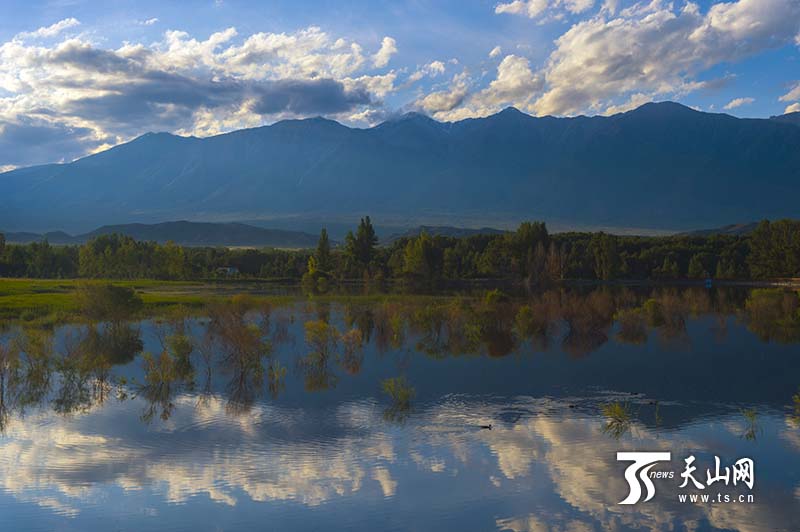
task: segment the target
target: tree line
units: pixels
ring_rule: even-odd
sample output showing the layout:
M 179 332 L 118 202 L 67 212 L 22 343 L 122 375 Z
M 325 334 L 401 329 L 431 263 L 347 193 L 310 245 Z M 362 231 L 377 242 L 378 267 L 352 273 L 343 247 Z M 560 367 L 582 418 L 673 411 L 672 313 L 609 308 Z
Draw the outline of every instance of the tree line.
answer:
M 57 278 L 164 279 L 184 280 L 225 277 L 291 279 L 319 285 L 344 280 L 369 280 L 402 279 L 427 282 L 440 280 L 507 279 L 520 280 L 536 285 L 572 279 L 593 280 L 697 280 L 702 279 L 751 280 L 800 277 L 800 220 L 762 221 L 754 231 L 747 235 L 673 236 L 654 237 L 613 235 L 601 232 L 575 232 L 550 234 L 543 222 L 524 222 L 516 230 L 497 235 L 480 234 L 462 238 L 425 234 L 401 238 L 381 247 L 369 217 L 364 217 L 340 246 L 333 246 L 325 229 L 321 232 L 317 248 L 312 250 L 252 249 L 193 247 L 137 241 L 130 237 L 116 234 L 99 236 L 80 246 L 53 246 L 44 241 L 21 245 L 9 244 L 0 233 L 0 277 Z

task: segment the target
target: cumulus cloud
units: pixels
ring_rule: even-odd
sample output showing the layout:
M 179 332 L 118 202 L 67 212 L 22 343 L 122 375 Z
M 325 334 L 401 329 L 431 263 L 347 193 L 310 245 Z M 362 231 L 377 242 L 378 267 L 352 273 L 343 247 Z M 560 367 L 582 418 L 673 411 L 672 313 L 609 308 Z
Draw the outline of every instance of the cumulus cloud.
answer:
M 425 77 L 435 77 L 445 73 L 446 67 L 444 62 L 436 60 L 420 68 L 409 76 L 408 81 L 412 83 L 420 80 Z
M 787 106 L 784 110 L 784 114 L 792 113 L 796 112 L 800 112 L 800 102 L 799 102 Z
M 437 119 L 452 120 L 490 114 L 510 105 L 536 115 L 612 114 L 632 109 L 646 102 L 659 99 L 678 99 L 694 91 L 716 89 L 728 83 L 734 74 L 699 81 L 701 76 L 717 65 L 735 63 L 761 52 L 792 43 L 800 28 L 800 3 L 795 0 L 743 0 L 715 3 L 704 12 L 698 5 L 690 2 L 682 5 L 655 0 L 632 4 L 622 10 L 615 0 L 605 0 L 597 11 L 573 25 L 554 41 L 554 47 L 543 65 L 532 68 L 528 60 L 520 55 L 507 55 L 501 63 L 493 80 L 481 91 L 471 87 L 481 85 L 486 73 L 430 94 L 417 100 L 418 104 L 434 113 Z M 585 13 L 595 6 L 595 1 L 575 1 L 517 0 L 496 5 L 495 12 L 522 15 L 540 20 L 566 13 Z M 794 102 L 800 99 L 793 88 L 781 101 Z M 499 57 L 502 52 L 497 46 L 489 57 Z M 732 104 L 744 105 L 751 102 L 743 100 Z
M 57 162 L 63 160 L 70 160 L 93 150 L 115 139 L 102 135 L 98 135 L 90 128 L 69 126 L 42 120 L 22 119 L 15 123 L 0 121 L 0 172 L 9 170 L 35 162 Z M 60 159 L 53 160 L 53 153 L 60 154 Z
M 104 48 L 83 37 L 66 38 L 52 45 L 30 44 L 18 36 L 0 46 L 0 165 L 22 165 L 73 159 L 103 146 L 120 142 L 147 131 L 161 130 L 190 134 L 212 134 L 288 117 L 316 115 L 350 116 L 382 105 L 380 100 L 395 89 L 396 72 L 370 73 L 371 64 L 385 65 L 396 50 L 395 40 L 386 37 L 375 55 L 366 54 L 358 42 L 333 37 L 315 26 L 292 33 L 258 33 L 240 38 L 235 28 L 227 28 L 200 40 L 183 31 L 169 30 L 154 44 L 126 43 L 117 49 Z M 32 33 L 51 36 L 78 23 L 72 18 Z M 433 62 L 425 67 L 432 74 L 444 72 L 443 62 Z M 33 133 L 38 141 L 29 142 Z
M 746 105 L 752 104 L 756 100 L 751 97 L 739 97 L 741 98 L 736 98 L 732 100 L 724 106 L 724 109 L 730 110 Z
M 526 111 L 530 111 L 533 97 L 540 92 L 543 85 L 543 79 L 533 71 L 528 60 L 523 57 L 511 54 L 506 56 L 497 67 L 497 74 L 487 87 L 479 91 L 467 94 L 468 85 L 465 73 L 453 82 L 448 92 L 432 93 L 429 97 L 436 97 L 428 100 L 428 96 L 419 102 L 425 110 L 433 113 L 435 118 L 442 120 L 454 120 L 477 116 L 486 116 L 508 106 L 514 106 Z M 438 108 L 431 103 L 455 103 L 459 104 L 452 106 L 442 105 Z
M 392 56 L 398 52 L 395 39 L 387 36 L 383 38 L 381 46 L 378 52 L 373 55 L 373 65 L 378 68 L 385 67 L 388 63 Z
M 446 113 L 461 105 L 468 92 L 468 88 L 466 80 L 466 74 L 464 73 L 454 76 L 450 86 L 446 89 L 432 92 L 416 102 L 417 107 L 434 116 L 439 116 L 443 113 Z
M 559 11 L 565 11 L 574 14 L 580 14 L 592 8 L 595 4 L 595 0 L 515 0 L 511 2 L 498 4 L 495 9 L 495 13 L 500 14 L 509 14 L 522 15 L 531 18 L 537 18 L 548 10 Z M 554 18 L 561 18 L 562 14 L 557 13 Z
M 791 43 L 800 25 L 800 4 L 795 0 L 740 0 L 736 2 L 714 4 L 704 15 L 696 4 L 689 3 L 678 9 L 655 0 L 648 4 L 636 4 L 609 18 L 605 12 L 576 24 L 555 41 L 556 48 L 551 54 L 542 72 L 546 82 L 546 90 L 532 106 L 538 114 L 571 114 L 600 109 L 620 98 L 626 98 L 635 93 L 645 93 L 657 96 L 678 96 L 702 86 L 692 78 L 719 63 L 739 61 L 758 52 Z
M 787 102 L 791 101 L 800 100 L 800 82 L 797 82 L 790 91 L 780 97 L 779 100 L 783 102 Z
M 81 23 L 76 19 L 71 17 L 59 21 L 47 27 L 41 27 L 34 31 L 30 32 L 24 32 L 17 34 L 16 39 L 37 38 L 49 38 L 57 36 L 65 30 L 78 25 Z

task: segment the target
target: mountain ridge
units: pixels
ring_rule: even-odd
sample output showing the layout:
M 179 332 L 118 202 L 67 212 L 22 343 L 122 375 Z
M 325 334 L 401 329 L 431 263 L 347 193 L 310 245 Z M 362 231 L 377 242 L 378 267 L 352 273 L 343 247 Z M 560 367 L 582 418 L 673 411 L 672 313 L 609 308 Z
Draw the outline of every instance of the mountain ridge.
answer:
M 697 111 L 673 102 L 660 102 L 610 116 L 533 117 L 510 107 L 488 117 L 441 123 L 423 115 L 404 115 L 367 129 L 352 128 L 324 118 L 294 120 L 202 138 L 153 133 L 71 163 L 18 169 L 0 175 L 0 225 L 9 229 L 40 230 L 57 227 L 75 232 L 108 223 L 157 222 L 167 219 L 265 219 L 278 215 L 317 216 L 403 215 L 410 220 L 434 213 L 461 219 L 490 213 L 511 221 L 526 219 L 556 220 L 579 225 L 631 226 L 675 230 L 720 226 L 732 219 L 781 218 L 797 214 L 791 198 L 800 192 L 800 131 L 793 118 L 745 119 Z
M 74 236 L 62 231 L 49 232 L 42 234 L 27 232 L 5 232 L 6 240 L 11 243 L 27 243 L 45 240 L 52 244 L 62 245 L 71 244 L 82 244 L 100 235 L 119 234 L 129 236 L 140 241 L 154 241 L 162 244 L 170 240 L 183 246 L 198 247 L 203 246 L 250 247 L 312 248 L 317 244 L 317 237 L 306 232 L 262 228 L 237 222 L 227 223 L 193 222 L 181 220 L 154 224 L 144 224 L 138 223 L 102 226 L 92 231 Z

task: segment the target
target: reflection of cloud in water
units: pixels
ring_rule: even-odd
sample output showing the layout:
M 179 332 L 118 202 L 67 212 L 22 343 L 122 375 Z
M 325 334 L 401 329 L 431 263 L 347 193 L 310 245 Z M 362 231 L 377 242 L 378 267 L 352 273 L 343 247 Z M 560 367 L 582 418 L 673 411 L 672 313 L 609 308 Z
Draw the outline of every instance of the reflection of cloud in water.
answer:
M 111 403 L 91 414 L 67 418 L 41 414 L 13 424 L 0 444 L 0 487 L 21 501 L 31 502 L 65 516 L 74 516 L 114 486 L 127 491 L 148 491 L 168 503 L 189 504 L 194 496 L 203 495 L 222 505 L 235 506 L 245 499 L 262 502 L 295 501 L 311 507 L 346 498 L 412 498 L 420 494 L 403 492 L 405 479 L 442 481 L 452 488 L 453 505 L 492 496 L 514 501 L 533 488 L 537 492 L 524 496 L 526 511 L 499 510 L 496 527 L 516 531 L 648 528 L 667 531 L 680 521 L 690 530 L 702 528 L 705 520 L 715 527 L 748 530 L 773 530 L 797 521 L 789 512 L 800 497 L 800 488 L 793 485 L 782 491 L 763 477 L 756 479 L 761 490 L 756 504 L 724 505 L 678 505 L 673 492 L 680 479 L 658 482 L 656 499 L 630 508 L 616 504 L 628 491 L 615 452 L 626 449 L 672 450 L 672 469 L 679 470 L 683 451 L 724 444 L 730 448 L 742 443 L 737 419 L 723 419 L 705 431 L 690 425 L 674 431 L 657 431 L 634 421 L 631 434 L 618 441 L 603 434 L 604 419 L 572 411 L 557 401 L 519 398 L 514 406 L 526 413 L 512 423 L 499 421 L 492 430 L 480 430 L 480 423 L 501 419 L 504 405 L 452 399 L 420 411 L 403 428 L 383 423 L 380 404 L 369 401 L 344 403 L 323 411 L 307 411 L 259 403 L 238 418 L 227 415 L 224 399 L 214 396 L 200 406 L 195 396 L 177 396 L 175 414 L 167 421 L 145 429 L 138 420 L 141 402 Z M 776 430 L 765 430 L 764 443 L 774 447 L 775 440 L 797 444 L 782 418 L 777 422 L 765 415 L 764 423 L 774 423 Z M 797 465 L 797 447 L 783 445 L 791 464 Z
M 546 521 L 540 516 L 531 514 L 523 517 L 497 520 L 497 527 L 502 530 L 506 530 L 514 532 L 589 532 L 595 530 L 594 526 L 588 523 L 574 519 L 565 518 L 565 516 L 559 515 L 548 515 Z

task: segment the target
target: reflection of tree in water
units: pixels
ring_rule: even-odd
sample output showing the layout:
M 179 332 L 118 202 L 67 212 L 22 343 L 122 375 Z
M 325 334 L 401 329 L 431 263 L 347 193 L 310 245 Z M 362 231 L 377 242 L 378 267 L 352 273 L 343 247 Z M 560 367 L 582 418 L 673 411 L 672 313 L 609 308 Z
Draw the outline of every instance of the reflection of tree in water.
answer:
M 270 355 L 272 348 L 267 338 L 269 333 L 268 318 L 271 308 L 263 305 L 257 306 L 247 300 L 234 298 L 230 303 L 214 305 L 209 311 L 210 321 L 209 329 L 217 340 L 221 354 L 221 363 L 223 370 L 232 373 L 227 386 L 229 412 L 240 413 L 249 409 L 262 392 L 264 381 L 264 369 L 263 360 Z M 248 314 L 254 316 L 255 322 L 248 321 Z
M 15 338 L 18 351 L 22 354 L 20 366 L 20 371 L 15 374 L 17 390 L 17 403 L 21 409 L 41 403 L 49 393 L 53 369 L 53 335 L 51 330 L 45 330 L 27 329 Z
M 160 411 L 159 418 L 163 420 L 169 419 L 174 408 L 173 398 L 179 387 L 179 379 L 174 360 L 168 352 L 164 351 L 155 358 L 149 353 L 143 354 L 143 364 L 145 375 L 145 384 L 139 388 L 139 396 L 148 402 L 142 415 L 142 420 L 148 423 L 152 421 Z
M 617 440 L 630 430 L 633 418 L 630 404 L 627 402 L 623 403 L 618 401 L 601 406 L 601 411 L 607 422 L 603 428 L 603 432 Z
M 298 364 L 304 376 L 304 386 L 307 391 L 320 391 L 335 387 L 337 379 L 330 369 L 329 364 L 329 358 L 338 344 L 339 336 L 338 331 L 330 324 L 321 320 L 309 321 L 304 324 L 306 341 L 311 350 L 309 354 L 299 360 Z
M 745 310 L 748 327 L 764 342 L 775 341 L 782 343 L 795 343 L 800 342 L 800 300 L 797 291 L 776 289 L 754 289 L 745 304 Z
M 605 344 L 608 340 L 607 333 L 613 323 L 615 304 L 611 295 L 606 289 L 590 292 L 587 296 L 569 294 L 563 300 L 562 316 L 567 326 L 567 331 L 562 341 L 562 348 L 568 353 L 574 356 L 584 356 Z
M 792 401 L 790 419 L 796 428 L 800 428 L 800 388 L 798 388 L 798 392 L 792 396 Z
M 339 360 L 340 365 L 349 375 L 354 375 L 359 374 L 364 357 L 362 347 L 364 340 L 361 330 L 354 328 L 342 335 L 340 339 L 342 350 Z
M 656 300 L 650 299 L 644 304 L 650 314 L 652 323 L 658 328 L 660 341 L 669 349 L 688 348 L 690 343 L 686 327 L 687 319 L 690 312 L 690 303 L 674 290 L 667 290 Z
M 285 378 L 287 371 L 285 367 L 281 365 L 278 361 L 272 360 L 268 368 L 268 386 L 270 394 L 273 399 L 277 398 L 280 393 L 285 389 Z
M 294 338 L 289 331 L 289 325 L 291 322 L 291 316 L 282 315 L 277 317 L 274 321 L 273 329 L 271 337 L 271 343 L 276 346 L 289 343 L 294 344 Z
M 406 420 L 411 411 L 412 405 L 412 401 L 416 394 L 415 390 L 408 382 L 404 376 L 400 376 L 383 380 L 381 384 L 382 391 L 390 398 L 390 404 L 383 414 L 384 419 L 390 422 L 401 423 Z
M 384 353 L 390 348 L 395 349 L 401 348 L 405 341 L 405 320 L 401 306 L 396 303 L 384 302 L 378 305 L 374 313 L 375 329 L 375 343 L 379 352 Z
M 502 357 L 511 353 L 516 348 L 516 342 L 513 332 L 514 319 L 515 315 L 511 301 L 506 295 L 496 290 L 487 293 L 482 305 L 478 310 L 477 315 L 479 321 L 480 339 L 485 344 L 487 354 L 492 357 Z
M 371 305 L 347 305 L 345 308 L 345 322 L 348 327 L 357 329 L 361 333 L 361 337 L 364 342 L 370 342 L 375 325 L 375 316 Z
M 745 428 L 742 437 L 747 440 L 754 442 L 762 431 L 758 418 L 758 412 L 753 408 L 749 409 L 746 409 L 741 412 L 745 422 Z
M 643 310 L 639 308 L 630 308 L 618 311 L 615 318 L 619 326 L 617 334 L 617 339 L 622 342 L 636 345 L 640 345 L 646 343 L 648 336 L 646 319 Z
M 67 414 L 75 412 L 86 411 L 95 403 L 102 404 L 106 399 L 110 390 L 108 379 L 110 364 L 104 350 L 97 348 L 102 344 L 96 340 L 97 328 L 93 326 L 88 328 L 85 335 L 77 341 L 71 333 L 67 333 L 63 342 L 64 351 L 61 357 L 55 361 L 56 368 L 60 374 L 60 386 L 53 401 L 54 410 L 60 413 Z
M 551 290 L 531 298 L 527 304 L 522 305 L 516 313 L 514 327 L 515 332 L 522 341 L 529 341 L 532 348 L 539 351 L 548 351 L 558 330 L 557 324 L 561 317 L 561 308 L 560 293 Z
M 143 346 L 139 328 L 126 324 L 111 324 L 103 326 L 90 322 L 78 347 L 79 355 L 87 364 L 97 367 L 105 365 L 109 368 L 114 365 L 123 365 L 133 361 L 137 354 L 141 352 Z
M 420 337 L 416 345 L 417 350 L 435 358 L 443 357 L 451 352 L 447 349 L 447 343 L 443 328 L 444 327 L 445 315 L 444 309 L 438 306 L 431 305 L 419 308 L 412 312 L 410 318 L 410 325 Z
M 766 340 L 800 341 L 797 332 L 800 308 L 796 291 L 754 290 L 747 300 L 723 288 L 679 290 L 664 288 L 634 290 L 609 287 L 589 291 L 564 287 L 513 299 L 493 290 L 482 296 L 391 298 L 375 304 L 351 303 L 342 307 L 346 331 L 341 334 L 329 321 L 312 319 L 304 323 L 306 354 L 296 363 L 307 391 L 325 390 L 336 386 L 338 379 L 361 372 L 367 344 L 381 351 L 404 349 L 410 362 L 415 350 L 436 358 L 465 355 L 504 356 L 525 346 L 541 350 L 559 344 L 569 354 L 584 355 L 605 344 L 615 323 L 616 341 L 637 344 L 646 343 L 654 330 L 662 341 L 678 344 L 688 342 L 686 325 L 691 316 L 712 313 L 722 325 L 735 310 L 744 308 L 748 327 Z M 153 322 L 153 330 L 162 347 L 157 356 L 145 357 L 145 382 L 136 389 L 136 396 L 148 402 L 144 420 L 170 417 L 176 393 L 201 386 L 201 403 L 212 397 L 212 373 L 219 370 L 227 379 L 228 412 L 237 413 L 248 409 L 264 392 L 276 397 L 285 387 L 286 369 L 271 358 L 272 345 L 289 342 L 292 311 L 273 313 L 270 306 L 246 297 L 236 297 L 226 302 L 207 305 L 207 319 L 194 320 L 185 308 L 174 309 Z M 143 347 L 139 328 L 123 321 L 91 322 L 67 332 L 55 351 L 52 332 L 31 327 L 10 329 L 3 339 L 0 366 L 0 423 L 5 424 L 14 412 L 50 401 L 54 411 L 65 414 L 88 410 L 93 405 L 107 400 L 112 389 L 111 371 L 114 365 L 129 363 Z M 311 302 L 310 315 L 330 318 L 334 311 L 329 303 Z M 626 425 L 613 418 L 609 431 Z
M 314 305 L 315 307 L 316 319 L 320 321 L 330 322 L 332 306 L 330 302 L 325 300 L 320 301 L 316 301 Z
M 13 406 L 14 398 L 14 393 L 13 386 L 15 379 L 15 373 L 18 369 L 19 365 L 19 351 L 14 342 L 0 340 L 0 435 L 4 434 L 10 418 L 10 412 Z

